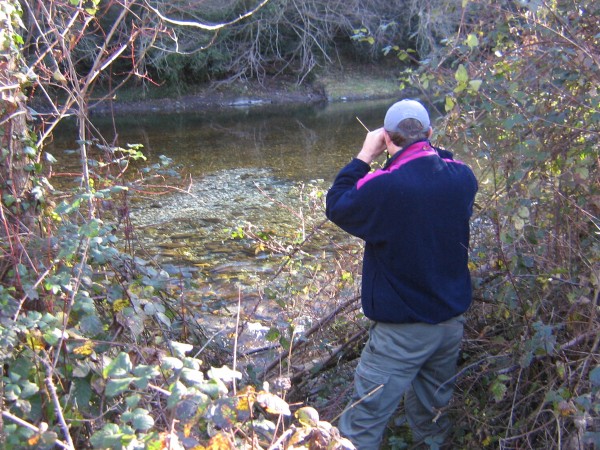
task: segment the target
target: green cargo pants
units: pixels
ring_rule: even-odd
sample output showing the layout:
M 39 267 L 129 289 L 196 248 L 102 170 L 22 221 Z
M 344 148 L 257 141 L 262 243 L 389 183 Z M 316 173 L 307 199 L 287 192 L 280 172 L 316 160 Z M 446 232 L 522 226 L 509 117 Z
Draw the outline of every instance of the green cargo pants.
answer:
M 449 432 L 450 424 L 447 416 L 438 412 L 448 404 L 452 395 L 458 355 L 463 334 L 464 317 L 460 316 L 435 325 L 423 323 L 405 324 L 374 323 L 369 334 L 369 339 L 364 348 L 355 374 L 353 399 L 340 418 L 338 425 L 341 434 L 351 440 L 358 450 L 374 450 L 379 448 L 387 423 L 397 408 L 403 396 L 405 413 L 416 442 L 429 438 L 440 444 Z

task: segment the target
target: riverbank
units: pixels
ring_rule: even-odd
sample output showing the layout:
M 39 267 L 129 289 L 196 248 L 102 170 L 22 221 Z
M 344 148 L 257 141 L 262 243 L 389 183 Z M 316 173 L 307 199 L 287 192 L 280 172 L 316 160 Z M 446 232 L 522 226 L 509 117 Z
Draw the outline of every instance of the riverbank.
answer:
M 154 86 L 148 88 L 140 87 L 131 87 L 120 91 L 110 100 L 93 103 L 90 109 L 93 114 L 124 114 L 154 112 L 177 112 L 236 107 L 245 107 L 269 104 L 303 104 L 385 98 L 390 98 L 399 95 L 398 83 L 393 73 L 377 71 L 372 67 L 366 67 L 361 69 L 330 71 L 319 76 L 310 84 L 298 85 L 295 80 L 282 77 L 265 80 L 261 83 L 255 81 L 241 80 L 230 83 L 214 83 L 188 88 L 186 92 L 178 92 L 168 87 Z

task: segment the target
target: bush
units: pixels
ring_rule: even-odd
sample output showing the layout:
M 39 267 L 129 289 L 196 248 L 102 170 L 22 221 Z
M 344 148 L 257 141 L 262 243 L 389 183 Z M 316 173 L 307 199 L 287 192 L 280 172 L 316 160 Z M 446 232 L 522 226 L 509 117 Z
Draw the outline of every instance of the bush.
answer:
M 600 98 L 595 87 L 600 82 L 597 56 L 599 45 L 597 30 L 590 21 L 599 8 L 595 3 L 582 1 L 569 4 L 529 4 L 519 7 L 507 2 L 468 2 L 460 32 L 446 40 L 446 50 L 411 73 L 406 72 L 406 83 L 413 83 L 446 114 L 438 129 L 439 138 L 460 154 L 461 147 L 480 150 L 476 163 L 481 186 L 474 223 L 473 267 L 476 289 L 460 380 L 459 411 L 462 440 L 487 446 L 545 448 L 598 443 L 597 367 L 600 363 L 597 351 L 600 252 L 598 205 L 599 192 L 598 125 Z

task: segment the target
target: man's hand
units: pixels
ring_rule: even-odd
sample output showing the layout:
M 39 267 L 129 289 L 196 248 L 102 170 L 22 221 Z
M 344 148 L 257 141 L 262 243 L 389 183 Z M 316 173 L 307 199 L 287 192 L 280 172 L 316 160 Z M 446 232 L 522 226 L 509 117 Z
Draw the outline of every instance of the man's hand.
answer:
M 366 137 L 361 150 L 357 156 L 357 158 L 365 162 L 370 165 L 374 159 L 383 153 L 386 149 L 386 141 L 384 132 L 383 128 L 380 128 L 369 132 Z

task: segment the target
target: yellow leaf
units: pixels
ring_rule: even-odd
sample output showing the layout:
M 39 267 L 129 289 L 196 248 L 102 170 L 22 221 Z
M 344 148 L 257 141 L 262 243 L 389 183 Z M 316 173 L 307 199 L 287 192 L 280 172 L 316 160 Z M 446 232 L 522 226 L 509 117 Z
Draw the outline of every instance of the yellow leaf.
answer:
M 226 435 L 222 433 L 218 433 L 218 434 L 211 438 L 207 447 L 206 446 L 206 450 L 234 450 L 234 447 L 229 439 Z
M 32 349 L 33 350 L 42 350 L 45 348 L 45 344 L 41 334 L 39 330 L 35 329 L 28 331 L 27 336 L 27 342 Z
M 91 355 L 93 351 L 94 347 L 94 345 L 91 341 L 87 340 L 89 341 L 84 342 L 81 346 L 74 348 L 73 353 L 80 355 L 87 356 Z
M 309 426 L 313 427 L 317 425 L 319 421 L 319 414 L 314 408 L 310 407 L 303 407 L 296 411 L 294 415 L 303 426 Z
M 252 407 L 252 403 L 256 400 L 256 394 L 255 390 L 253 386 L 246 386 L 238 395 L 239 400 L 236 407 L 239 411 L 250 411 Z
M 114 302 L 112 306 L 114 312 L 119 312 L 130 305 L 130 304 L 129 300 L 125 299 L 119 299 Z
M 65 82 L 66 84 L 67 80 L 63 74 L 57 69 L 53 74 L 53 78 L 54 80 L 64 84 Z

